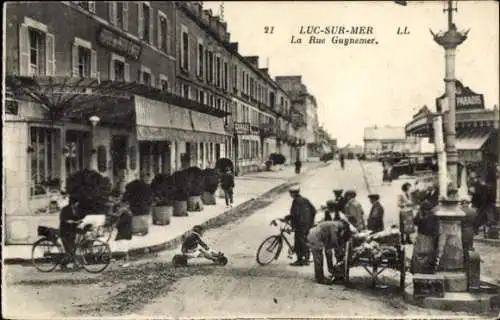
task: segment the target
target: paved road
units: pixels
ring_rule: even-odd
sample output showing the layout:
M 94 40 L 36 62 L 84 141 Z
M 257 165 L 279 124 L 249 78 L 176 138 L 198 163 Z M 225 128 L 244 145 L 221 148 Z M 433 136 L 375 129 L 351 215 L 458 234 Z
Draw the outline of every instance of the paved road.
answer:
M 135 262 L 127 269 L 114 268 L 97 277 L 83 274 L 61 274 L 41 275 L 17 266 L 7 266 L 8 280 L 11 285 L 7 292 L 10 307 L 16 299 L 16 311 L 24 311 L 23 315 L 37 313 L 37 318 L 64 315 L 111 316 L 109 315 L 188 317 L 271 316 L 316 317 L 357 316 L 373 317 L 380 316 L 456 316 L 461 314 L 422 309 L 406 305 L 396 292 L 397 272 L 388 272 L 383 279 L 390 287 L 384 290 L 369 290 L 367 276 L 362 269 L 355 270 L 354 277 L 355 288 L 346 289 L 343 285 L 327 286 L 319 285 L 313 282 L 312 267 L 291 267 L 285 254 L 270 266 L 262 267 L 255 262 L 255 251 L 263 239 L 277 231 L 269 225 L 269 221 L 286 214 L 290 205 L 290 197 L 286 194 L 277 198 L 268 207 L 258 210 L 248 218 L 215 230 L 207 231 L 206 238 L 213 248 L 222 250 L 231 259 L 226 267 L 215 267 L 203 261 L 192 264 L 189 268 L 172 269 L 170 261 L 175 251 L 165 252 L 156 257 Z M 361 202 L 368 212 L 365 184 L 359 162 L 348 161 L 345 171 L 339 170 L 338 161 L 326 168 L 318 169 L 316 173 L 302 182 L 301 187 L 305 196 L 318 206 L 332 196 L 332 189 L 339 187 L 358 190 Z

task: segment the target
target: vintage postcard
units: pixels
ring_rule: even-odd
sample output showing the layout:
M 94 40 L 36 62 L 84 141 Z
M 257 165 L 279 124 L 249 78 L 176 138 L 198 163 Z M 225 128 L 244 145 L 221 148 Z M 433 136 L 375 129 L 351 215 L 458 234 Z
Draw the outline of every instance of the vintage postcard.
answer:
M 3 150 L 2 192 L 2 317 L 7 319 L 114 318 L 260 319 L 275 318 L 387 318 L 500 318 L 500 156 L 499 75 L 499 1 L 10 1 L 3 4 L 2 142 Z

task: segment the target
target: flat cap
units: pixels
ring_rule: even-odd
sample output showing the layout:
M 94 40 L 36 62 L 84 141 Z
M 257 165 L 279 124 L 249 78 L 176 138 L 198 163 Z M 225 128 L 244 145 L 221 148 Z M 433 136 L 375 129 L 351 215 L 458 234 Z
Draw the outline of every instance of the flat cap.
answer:
M 300 186 L 298 185 L 294 185 L 289 188 L 289 192 L 300 192 Z
M 342 189 L 334 189 L 333 191 L 335 195 L 340 195 L 342 194 L 344 190 Z
M 373 199 L 378 200 L 380 199 L 380 195 L 378 194 L 369 194 L 368 197 L 369 199 Z

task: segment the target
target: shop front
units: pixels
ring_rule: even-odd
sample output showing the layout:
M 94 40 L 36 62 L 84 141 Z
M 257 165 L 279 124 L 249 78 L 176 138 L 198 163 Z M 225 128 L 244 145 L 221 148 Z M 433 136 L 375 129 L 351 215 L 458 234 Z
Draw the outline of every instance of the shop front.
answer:
M 25 77 L 7 78 L 8 103 L 3 130 L 4 187 L 3 208 L 7 244 L 27 244 L 35 242 L 37 226 L 42 225 L 58 227 L 59 209 L 67 200 L 61 191 L 65 189 L 65 180 L 72 173 L 87 168 L 92 169 L 109 178 L 115 190 L 123 191 L 127 183 L 143 175 L 149 178 L 160 172 L 170 172 L 193 165 L 204 167 L 214 164 L 217 156 L 224 155 L 224 144 L 228 138 L 224 130 L 224 113 L 207 110 L 200 111 L 202 106 L 194 106 L 189 109 L 183 107 L 181 99 L 165 97 L 151 89 L 135 84 L 128 84 L 52 77 L 33 79 Z M 149 98 L 139 96 L 138 93 L 149 94 Z M 158 100 L 152 99 L 155 93 Z

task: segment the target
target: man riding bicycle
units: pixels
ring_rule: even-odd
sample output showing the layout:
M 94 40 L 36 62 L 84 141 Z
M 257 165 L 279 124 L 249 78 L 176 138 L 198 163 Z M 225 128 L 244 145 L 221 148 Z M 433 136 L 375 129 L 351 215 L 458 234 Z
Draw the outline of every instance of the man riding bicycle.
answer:
M 68 205 L 62 208 L 60 215 L 60 221 L 59 230 L 61 239 L 67 258 L 66 263 L 62 264 L 62 268 L 66 268 L 67 263 L 74 261 L 75 242 L 78 224 L 82 222 L 83 217 L 78 213 L 78 202 L 74 197 L 70 197 Z

